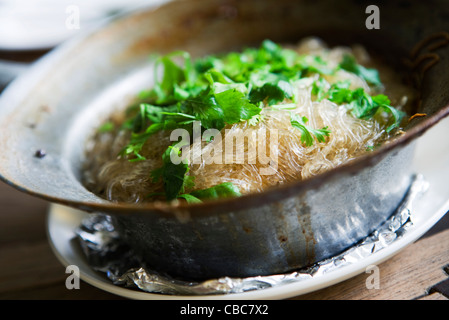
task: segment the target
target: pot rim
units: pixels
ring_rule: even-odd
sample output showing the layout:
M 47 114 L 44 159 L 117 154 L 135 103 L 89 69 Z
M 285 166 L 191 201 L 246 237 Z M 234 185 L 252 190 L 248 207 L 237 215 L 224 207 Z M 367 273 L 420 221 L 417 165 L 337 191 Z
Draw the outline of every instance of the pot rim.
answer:
M 304 180 L 287 183 L 256 193 L 252 193 L 233 198 L 225 198 L 190 204 L 180 202 L 170 203 L 158 201 L 139 204 L 125 203 L 116 203 L 103 199 L 105 202 L 96 202 L 77 200 L 71 200 L 35 191 L 7 177 L 0 171 L 0 180 L 20 191 L 30 195 L 50 202 L 64 205 L 89 212 L 101 212 L 115 214 L 146 213 L 152 212 L 162 214 L 176 213 L 201 215 L 206 214 L 214 214 L 218 211 L 232 211 L 258 207 L 270 203 L 280 201 L 303 192 L 316 189 L 328 181 L 342 175 L 353 175 L 365 168 L 371 167 L 390 153 L 405 146 L 422 135 L 441 120 L 449 115 L 449 101 L 445 106 L 435 113 L 409 129 L 403 134 L 391 140 L 377 149 L 340 166 Z M 80 45 L 96 32 L 103 30 L 119 20 L 128 18 L 135 13 L 142 13 L 142 9 L 146 12 L 157 10 L 160 6 L 146 8 L 142 8 L 123 13 L 105 20 L 96 26 L 58 46 L 37 60 L 25 74 L 21 75 L 8 86 L 0 96 L 0 116 L 6 115 L 13 110 L 23 96 L 23 92 L 33 87 L 42 77 L 48 71 L 62 58 Z M 91 192 L 86 189 L 87 194 Z

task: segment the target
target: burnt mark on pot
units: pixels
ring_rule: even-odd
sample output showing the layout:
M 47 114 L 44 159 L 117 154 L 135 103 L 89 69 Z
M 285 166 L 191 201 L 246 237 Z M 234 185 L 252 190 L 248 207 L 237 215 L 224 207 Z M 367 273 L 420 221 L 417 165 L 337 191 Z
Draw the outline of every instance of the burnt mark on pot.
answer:
M 298 214 L 297 216 L 298 222 L 301 227 L 301 231 L 305 240 L 305 255 L 307 264 L 311 264 L 316 262 L 315 248 L 316 242 L 312 226 L 311 215 L 311 209 L 304 199 L 300 199 L 297 203 L 297 210 Z
M 251 230 L 253 229 L 247 226 L 242 226 L 242 230 L 246 233 L 248 233 L 246 234 L 252 233 L 253 230 Z
M 42 105 L 37 108 L 37 109 L 35 114 L 29 118 L 25 124 L 26 128 L 27 127 L 30 129 L 36 129 L 39 124 L 41 123 L 45 116 L 51 113 L 52 109 L 47 105 Z
M 286 242 L 288 241 L 288 237 L 284 235 L 282 235 L 278 237 L 278 239 L 281 243 Z
M 39 149 L 34 153 L 34 157 L 37 157 L 35 158 L 41 159 L 45 157 L 46 155 L 46 151 L 43 149 Z
M 282 202 L 275 203 L 275 211 L 277 211 L 277 223 L 275 227 L 276 235 L 276 239 L 278 242 L 278 246 L 283 250 L 286 262 L 291 270 L 292 269 L 302 265 L 303 263 L 301 248 L 301 237 L 297 237 L 295 233 L 298 227 L 294 222 L 292 223 L 290 211 L 291 207 Z

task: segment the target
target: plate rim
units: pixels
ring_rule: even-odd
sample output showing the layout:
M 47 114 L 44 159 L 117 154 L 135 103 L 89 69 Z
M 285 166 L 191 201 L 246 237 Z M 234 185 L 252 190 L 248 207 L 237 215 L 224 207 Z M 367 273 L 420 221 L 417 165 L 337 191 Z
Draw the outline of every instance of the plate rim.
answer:
M 441 208 L 432 214 L 420 225 L 413 225 L 408 233 L 390 245 L 375 253 L 354 263 L 347 265 L 315 278 L 307 279 L 292 283 L 283 284 L 276 286 L 263 289 L 249 291 L 240 293 L 208 295 L 172 295 L 146 292 L 115 285 L 111 282 L 107 282 L 107 279 L 99 280 L 103 275 L 99 272 L 92 269 L 88 270 L 80 267 L 80 278 L 91 285 L 105 291 L 125 298 L 139 300 L 240 300 L 244 299 L 249 300 L 278 300 L 291 298 L 316 291 L 336 284 L 354 277 L 364 272 L 370 265 L 378 265 L 392 257 L 417 240 L 443 217 L 449 209 L 449 198 L 441 207 Z M 76 265 L 76 261 L 71 261 L 60 249 L 55 238 L 54 230 L 57 226 L 55 224 L 55 217 L 61 209 L 71 211 L 75 214 L 79 214 L 79 210 L 69 208 L 59 204 L 51 204 L 47 216 L 47 231 L 50 247 L 61 264 L 66 267 L 70 265 Z M 78 226 L 72 225 L 65 228 L 72 228 L 73 237 L 76 235 L 74 229 Z M 91 274 L 97 274 L 98 279 Z M 77 255 L 79 259 L 86 259 Z

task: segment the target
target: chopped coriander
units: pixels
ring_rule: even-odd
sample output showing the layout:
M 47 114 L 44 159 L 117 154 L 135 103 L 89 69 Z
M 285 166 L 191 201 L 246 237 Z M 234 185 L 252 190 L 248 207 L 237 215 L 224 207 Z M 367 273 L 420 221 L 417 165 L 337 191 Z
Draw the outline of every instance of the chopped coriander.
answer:
M 291 123 L 293 127 L 301 131 L 301 141 L 308 147 L 313 146 L 315 140 L 313 136 L 320 142 L 325 142 L 325 136 L 329 136 L 330 132 L 327 127 L 320 129 L 314 129 L 306 125 L 308 121 L 306 116 L 301 117 L 297 114 L 291 113 Z
M 321 76 L 318 80 L 313 83 L 312 88 L 312 95 L 316 96 L 318 101 L 322 101 L 327 93 L 326 87 L 327 89 L 327 83 L 324 78 L 321 78 Z
M 225 182 L 218 185 L 208 188 L 194 191 L 189 194 L 189 196 L 192 196 L 199 200 L 214 199 L 224 198 L 229 197 L 237 197 L 241 195 L 239 188 L 230 182 Z M 186 196 L 185 195 L 180 196 Z
M 181 194 L 176 198 L 182 198 L 187 201 L 187 203 L 191 204 L 196 203 L 200 203 L 204 202 L 200 199 L 190 194 Z
M 283 101 L 286 99 L 293 99 L 293 90 L 292 86 L 288 81 L 280 80 L 274 83 L 266 83 L 262 86 L 258 88 L 251 89 L 250 98 L 251 102 L 256 103 L 260 101 L 266 101 L 268 105 L 272 105 Z
M 350 84 L 348 81 L 343 81 L 337 82 L 329 86 L 323 78 L 320 78 L 314 82 L 312 89 L 312 94 L 316 96 L 318 100 L 327 99 L 337 104 L 347 104 L 353 116 L 363 119 L 369 119 L 373 117 L 380 111 L 386 112 L 392 116 L 392 123 L 387 127 L 386 132 L 389 133 L 395 128 L 399 127 L 401 122 L 405 115 L 405 113 L 391 106 L 391 102 L 387 96 L 382 94 L 371 96 L 365 92 L 363 88 L 359 88 L 352 90 L 349 88 Z M 330 89 L 326 90 L 327 86 Z
M 152 89 L 141 92 L 140 97 L 145 102 L 135 107 L 135 117 L 127 121 L 123 127 L 131 132 L 130 142 L 119 153 L 131 161 L 145 160 L 141 152 L 145 144 L 151 136 L 160 131 L 183 128 L 191 132 L 194 121 L 200 121 L 202 130 L 211 129 L 222 130 L 225 126 L 247 121 L 251 126 L 263 121 L 262 109 L 266 107 L 285 112 L 296 108 L 295 88 L 300 80 L 312 76 L 317 76 L 318 80 L 313 83 L 312 93 L 318 101 L 327 99 L 339 105 L 346 104 L 353 117 L 364 119 L 372 118 L 379 112 L 390 114 L 391 122 L 386 130 L 388 132 L 399 126 L 404 114 L 390 105 L 390 101 L 386 95 L 369 96 L 362 88 L 351 90 L 349 81 L 343 81 L 330 84 L 321 76 L 334 74 L 340 69 L 353 73 L 362 78 L 371 85 L 380 86 L 381 82 L 377 70 L 367 68 L 357 63 L 353 56 L 347 54 L 336 68 L 332 68 L 319 56 L 300 54 L 296 51 L 285 48 L 269 40 L 265 40 L 259 48 L 248 48 L 222 55 L 211 55 L 193 60 L 187 52 L 179 51 L 155 58 L 155 84 Z M 203 190 L 197 190 L 188 194 L 183 192 L 193 184 L 193 177 L 188 176 L 189 164 L 185 161 L 175 165 L 170 160 L 170 155 L 174 152 L 181 152 L 176 146 L 169 146 L 162 156 L 163 166 L 150 173 L 154 181 L 162 180 L 166 199 L 170 201 L 179 198 L 184 198 L 188 203 L 199 202 L 203 199 L 240 195 L 239 189 L 231 184 L 225 183 Z M 297 114 L 291 113 L 290 124 L 301 132 L 301 142 L 307 147 L 311 146 L 317 141 L 323 143 L 330 134 L 327 126 L 320 129 L 314 129 L 307 125 L 308 119 Z
M 113 122 L 108 121 L 103 124 L 98 128 L 98 132 L 101 133 L 109 132 L 113 130 L 114 130 L 115 126 Z
M 161 81 L 157 81 L 157 73 L 155 74 L 156 84 L 153 91 L 156 96 L 156 104 L 161 105 L 166 105 L 177 101 L 181 98 L 184 99 L 189 96 L 186 89 L 181 86 L 182 83 L 189 83 L 191 70 L 191 66 L 190 55 L 186 52 L 182 51 L 178 51 L 161 57 L 156 60 L 155 71 L 157 72 L 161 66 L 163 71 Z M 175 60 L 175 58 L 179 57 L 183 60 L 183 65 L 178 65 Z
M 231 89 L 214 95 L 216 101 L 223 111 L 223 119 L 225 123 L 231 124 L 240 122 L 242 120 L 248 120 L 257 115 L 261 113 L 261 108 L 250 102 L 245 97 L 243 93 L 234 89 Z
M 177 198 L 179 193 L 185 189 L 186 184 L 191 184 L 192 180 L 185 175 L 189 170 L 188 161 L 182 161 L 178 164 L 173 163 L 171 160 L 171 154 L 176 152 L 179 156 L 180 151 L 177 147 L 169 146 L 162 156 L 163 163 L 162 167 L 151 172 L 151 176 L 155 182 L 162 178 L 165 194 L 167 201 L 171 201 Z
M 377 145 L 370 145 L 366 146 L 366 150 L 367 152 L 371 152 L 375 150 L 376 148 L 380 147 L 380 144 L 375 144 Z
M 376 86 L 381 85 L 381 83 L 378 71 L 375 69 L 370 69 L 363 66 L 357 63 L 355 58 L 350 55 L 344 55 L 342 62 L 340 63 L 340 67 L 345 70 L 355 74 L 359 76 L 365 80 L 369 83 Z

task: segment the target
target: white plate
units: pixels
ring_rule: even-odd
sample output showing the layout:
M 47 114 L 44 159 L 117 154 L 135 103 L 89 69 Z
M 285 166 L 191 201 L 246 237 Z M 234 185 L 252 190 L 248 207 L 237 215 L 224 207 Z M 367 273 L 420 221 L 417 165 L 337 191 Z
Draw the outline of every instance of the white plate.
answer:
M 102 21 L 113 15 L 145 6 L 155 6 L 163 3 L 168 0 L 46 0 L 0 0 L 0 50 L 12 50 L 16 51 L 49 49 L 72 37 L 77 36 L 80 31 L 94 27 Z
M 222 295 L 192 296 L 166 295 L 145 292 L 126 288 L 114 285 L 102 274 L 97 272 L 90 268 L 78 246 L 73 243 L 76 229 L 86 213 L 58 205 L 52 205 L 49 212 L 48 221 L 48 237 L 55 254 L 64 266 L 75 265 L 79 267 L 81 279 L 94 286 L 111 293 L 131 299 L 162 300 L 172 299 L 183 300 L 216 299 L 245 299 L 249 300 L 266 299 L 284 299 L 307 293 L 330 286 L 365 272 L 366 268 L 371 265 L 378 265 L 421 237 L 427 231 L 449 210 L 449 189 L 446 184 L 449 179 L 449 139 L 441 139 L 449 136 L 449 118 L 442 121 L 419 139 L 417 145 L 415 159 L 416 172 L 422 174 L 429 183 L 429 189 L 414 202 L 413 217 L 413 225 L 404 236 L 390 245 L 366 258 L 354 263 L 313 278 L 275 287 L 242 293 Z

